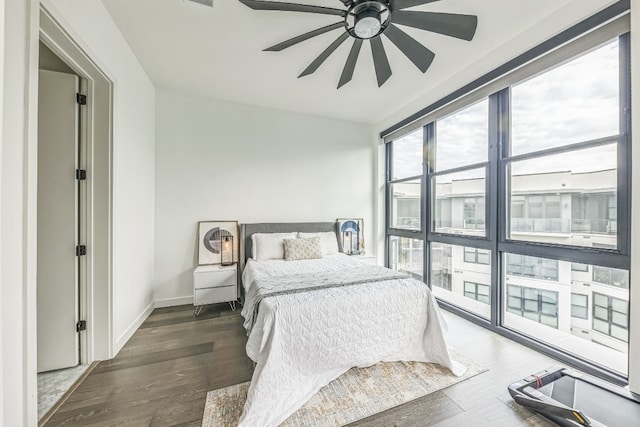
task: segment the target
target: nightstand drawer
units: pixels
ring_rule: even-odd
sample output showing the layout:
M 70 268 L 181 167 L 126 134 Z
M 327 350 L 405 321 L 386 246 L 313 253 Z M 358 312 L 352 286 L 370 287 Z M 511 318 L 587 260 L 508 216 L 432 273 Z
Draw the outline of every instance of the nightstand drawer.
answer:
M 194 305 L 203 305 L 223 302 L 234 301 L 237 299 L 237 288 L 235 284 L 231 286 L 218 287 L 202 289 L 196 289 L 194 297 Z
M 220 287 L 236 286 L 237 280 L 236 268 L 226 268 L 224 269 L 214 269 L 206 271 L 194 273 L 193 279 L 194 281 L 194 289 L 198 289 Z

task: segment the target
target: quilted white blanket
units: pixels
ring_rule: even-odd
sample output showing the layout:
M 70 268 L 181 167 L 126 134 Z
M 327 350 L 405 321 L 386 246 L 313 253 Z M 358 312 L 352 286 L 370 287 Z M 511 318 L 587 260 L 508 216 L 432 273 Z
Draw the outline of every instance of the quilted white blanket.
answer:
M 246 346 L 248 355 L 256 364 L 239 426 L 277 426 L 306 402 L 322 387 L 354 366 L 365 367 L 383 361 L 412 361 L 435 362 L 447 367 L 458 376 L 466 369 L 450 359 L 442 329 L 442 322 L 435 299 L 425 284 L 410 277 L 343 287 L 328 288 L 290 294 L 270 296 L 262 300 Z M 361 268 L 361 262 L 342 254 L 314 260 L 290 261 L 279 260 L 261 261 L 249 260 L 243 274 L 243 282 L 247 291 L 256 279 L 284 277 L 294 274 L 305 274 Z M 241 314 L 247 318 L 252 309 L 246 304 Z

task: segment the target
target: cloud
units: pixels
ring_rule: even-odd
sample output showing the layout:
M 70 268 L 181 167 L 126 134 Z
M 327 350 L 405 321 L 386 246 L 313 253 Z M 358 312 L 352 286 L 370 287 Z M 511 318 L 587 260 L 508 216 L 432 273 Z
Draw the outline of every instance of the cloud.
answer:
M 512 87 L 511 102 L 511 131 L 512 153 L 516 155 L 619 134 L 620 99 L 619 90 L 619 54 L 618 41 L 616 40 L 550 70 L 546 71 Z M 436 126 L 436 171 L 488 161 L 488 100 L 486 99 L 437 121 Z M 514 173 L 528 173 L 560 171 L 585 172 L 616 168 L 617 162 L 617 145 L 611 145 L 514 163 Z M 422 129 L 417 130 L 394 142 L 394 178 L 422 175 L 423 140 Z M 455 175 L 455 180 L 479 175 L 478 170 Z

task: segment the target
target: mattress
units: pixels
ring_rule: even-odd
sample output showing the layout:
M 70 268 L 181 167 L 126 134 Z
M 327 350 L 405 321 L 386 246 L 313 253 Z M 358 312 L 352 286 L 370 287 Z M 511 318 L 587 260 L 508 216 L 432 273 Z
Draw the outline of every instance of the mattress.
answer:
M 277 426 L 306 402 L 321 388 L 353 367 L 367 367 L 379 362 L 404 361 L 435 362 L 449 368 L 457 375 L 462 375 L 465 368 L 451 360 L 444 337 L 443 324 L 436 301 L 428 287 L 423 282 L 407 277 L 348 286 L 333 287 L 264 298 L 260 303 L 246 346 L 247 354 L 256 364 L 239 426 Z M 243 272 L 243 283 L 246 291 L 262 279 L 275 279 L 292 275 L 304 275 L 349 269 L 362 268 L 362 262 L 343 254 L 318 259 L 294 261 L 277 260 L 259 261 L 249 260 Z M 246 303 L 241 314 L 246 318 L 254 308 Z

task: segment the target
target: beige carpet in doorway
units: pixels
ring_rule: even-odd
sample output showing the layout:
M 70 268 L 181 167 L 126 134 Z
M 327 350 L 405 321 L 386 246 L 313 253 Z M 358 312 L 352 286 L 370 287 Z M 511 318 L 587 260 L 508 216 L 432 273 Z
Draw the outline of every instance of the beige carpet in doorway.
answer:
M 316 395 L 281 425 L 289 427 L 299 426 L 314 427 L 342 426 L 421 397 L 464 380 L 486 371 L 475 363 L 456 354 L 452 354 L 454 359 L 467 367 L 466 373 L 458 378 L 447 369 L 436 364 L 413 362 L 380 363 L 369 368 L 353 368 L 321 389 Z M 202 427 L 235 427 L 242 412 L 249 384 L 243 383 L 208 392 L 203 418 Z

